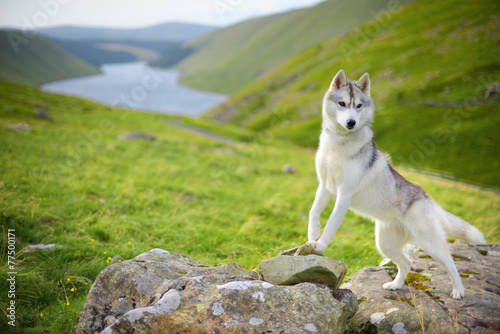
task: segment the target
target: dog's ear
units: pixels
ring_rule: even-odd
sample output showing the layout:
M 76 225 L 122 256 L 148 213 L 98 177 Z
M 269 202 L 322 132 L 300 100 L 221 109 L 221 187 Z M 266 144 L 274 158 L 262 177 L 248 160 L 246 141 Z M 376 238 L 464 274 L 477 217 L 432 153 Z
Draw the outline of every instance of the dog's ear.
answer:
M 368 73 L 364 73 L 357 82 L 357 86 L 367 95 L 370 96 L 370 80 L 369 75 Z
M 346 85 L 347 81 L 346 75 L 344 71 L 341 69 L 336 75 L 333 79 L 330 86 L 330 90 L 336 90 Z

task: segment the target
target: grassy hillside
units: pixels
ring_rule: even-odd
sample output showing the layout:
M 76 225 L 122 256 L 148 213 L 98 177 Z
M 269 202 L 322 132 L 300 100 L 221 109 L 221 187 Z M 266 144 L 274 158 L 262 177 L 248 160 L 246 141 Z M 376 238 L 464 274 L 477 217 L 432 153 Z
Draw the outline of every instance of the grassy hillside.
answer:
M 206 67 L 214 66 L 241 47 L 254 35 L 265 29 L 269 25 L 283 16 L 283 14 L 279 14 L 270 16 L 248 20 L 230 27 L 221 29 L 184 44 L 167 52 L 161 59 L 160 66 L 168 66 L 173 63 L 173 59 L 178 61 L 178 55 L 190 55 L 178 65 L 184 71 L 182 81 L 187 84 L 194 87 L 201 88 L 204 82 L 197 82 L 197 75 L 201 76 L 204 72 L 210 70 Z M 219 89 L 213 85 L 209 90 L 222 92 L 224 89 Z M 212 79 L 217 80 L 217 77 Z
M 109 259 L 118 254 L 126 260 L 155 247 L 185 254 L 214 265 L 229 262 L 235 262 L 253 270 L 262 259 L 274 255 L 280 250 L 303 244 L 307 233 L 307 216 L 317 185 L 313 163 L 314 151 L 260 137 L 254 142 L 229 144 L 183 130 L 163 122 L 167 116 L 111 108 L 89 101 L 41 92 L 36 89 L 9 83 L 0 83 L 0 216 L 2 239 L 0 269 L 2 278 L 10 270 L 7 266 L 7 231 L 14 228 L 16 240 L 16 300 L 17 330 L 24 333 L 71 333 L 90 287 L 98 273 L 110 264 Z M 472 222 L 493 242 L 500 242 L 499 219 L 500 196 L 483 190 L 403 171 L 406 176 L 424 186 L 443 207 Z M 324 254 L 346 262 L 350 274 L 367 265 L 376 265 L 381 258 L 375 250 L 372 223 L 349 212 L 334 241 Z M 128 131 L 151 132 L 158 138 L 154 141 L 120 141 L 117 136 Z M 66 247 L 50 252 L 27 253 L 20 251 L 25 245 L 55 242 Z M 248 134 L 230 126 L 220 130 L 236 140 Z M 39 119 L 32 111 L 41 105 L 51 114 L 53 120 Z M 8 127 L 21 122 L 30 126 L 31 132 L 19 132 Z M 294 165 L 299 174 L 286 174 L 280 169 L 287 163 Z M 209 121 L 199 119 L 191 122 L 207 129 L 215 127 Z M 4 279 L 0 283 L 0 294 L 6 297 L 10 285 Z M 2 315 L 0 332 L 12 332 L 13 328 L 8 328 Z M 5 312 L 9 298 L 1 297 L 0 312 Z M 326 220 L 332 208 L 332 202 L 321 217 Z
M 356 80 L 365 72 L 369 72 L 372 80 L 372 96 L 375 100 L 376 112 L 374 127 L 379 146 L 392 156 L 393 161 L 416 168 L 439 170 L 458 178 L 500 187 L 500 138 L 498 134 L 500 122 L 499 87 L 500 76 L 499 45 L 499 28 L 500 2 L 482 0 L 473 2 L 449 0 L 439 2 L 422 0 L 403 7 L 385 16 L 354 29 L 347 34 L 314 46 L 243 89 L 224 104 L 207 115 L 213 119 L 238 125 L 263 133 L 269 133 L 303 146 L 316 147 L 320 130 L 321 100 L 334 75 L 342 68 L 351 80 Z
M 197 50 L 177 66 L 185 72 L 180 82 L 200 89 L 224 93 L 234 93 L 254 79 L 262 75 L 291 57 L 317 43 L 343 33 L 363 22 L 369 21 L 380 14 L 391 10 L 391 6 L 396 3 L 403 4 L 411 0 L 401 0 L 397 2 L 388 2 L 384 0 L 356 0 L 352 1 L 328 0 L 313 7 L 246 21 L 211 33 L 184 46 L 186 50 L 193 49 Z
M 50 40 L 39 36 L 27 37 L 21 32 L 0 30 L 0 81 L 7 81 L 38 86 L 47 82 L 100 73 L 97 68 L 76 57 L 65 51 Z

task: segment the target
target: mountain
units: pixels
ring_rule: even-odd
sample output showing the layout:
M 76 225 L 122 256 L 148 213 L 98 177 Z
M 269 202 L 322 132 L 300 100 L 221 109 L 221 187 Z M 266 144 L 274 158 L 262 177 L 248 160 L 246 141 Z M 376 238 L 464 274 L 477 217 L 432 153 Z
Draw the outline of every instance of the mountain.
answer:
M 217 27 L 190 23 L 170 22 L 149 27 L 130 29 L 102 28 L 67 26 L 52 28 L 40 29 L 39 33 L 51 39 L 65 50 L 90 63 L 97 65 L 112 63 L 139 61 L 146 61 L 153 64 L 157 63 L 163 53 L 187 41 L 201 36 L 216 29 Z
M 47 82 L 88 75 L 100 73 L 99 69 L 67 52 L 53 42 L 41 36 L 25 36 L 21 31 L 4 30 L 0 30 L 0 80 L 32 85 L 40 85 Z
M 196 75 L 199 74 L 199 78 L 204 78 L 205 74 L 208 70 L 209 64 L 217 65 L 244 45 L 255 35 L 266 28 L 278 19 L 287 14 L 278 14 L 269 16 L 247 20 L 229 27 L 224 28 L 203 36 L 195 40 L 182 44 L 175 48 L 169 50 L 159 59 L 158 66 L 168 67 L 176 64 L 182 61 L 179 66 L 184 72 L 183 81 L 187 81 L 190 86 L 199 86 Z M 212 79 L 217 81 L 227 74 L 218 72 Z M 217 91 L 217 85 L 210 85 L 208 90 Z M 195 82 L 189 80 L 194 78 Z M 187 55 L 192 55 L 186 58 Z
M 162 54 L 171 48 L 180 44 L 179 42 L 169 41 L 149 41 L 127 40 L 79 40 L 75 41 L 69 40 L 60 40 L 54 39 L 54 42 L 69 52 L 90 63 L 96 65 L 100 65 L 110 63 L 114 63 L 138 61 L 156 62 Z
M 114 28 L 101 28 L 70 26 L 65 26 L 40 29 L 38 33 L 54 39 L 75 41 L 82 40 L 128 40 L 151 41 L 187 41 L 212 31 L 217 27 L 190 23 L 176 22 L 169 22 L 143 28 L 122 29 Z
M 247 86 L 206 116 L 219 121 L 232 123 L 256 131 L 262 135 L 272 135 L 305 146 L 316 147 L 320 130 L 321 100 L 333 77 L 340 69 L 344 69 L 351 80 L 355 80 L 368 71 L 372 80 L 372 94 L 376 107 L 374 127 L 379 147 L 390 153 L 394 162 L 415 168 L 437 170 L 452 177 L 500 187 L 500 138 L 498 134 L 500 122 L 500 43 L 499 2 L 484 0 L 477 1 L 451 0 L 438 1 L 422 0 L 402 7 L 356 28 L 343 35 L 315 45 Z
M 350 1 L 330 0 L 321 3 L 313 7 L 296 10 L 281 14 L 254 19 L 223 28 L 184 44 L 181 51 L 173 50 L 176 55 L 183 52 L 189 56 L 176 65 L 185 72 L 181 79 L 182 83 L 196 88 L 223 93 L 234 93 L 254 79 L 269 71 L 293 56 L 313 45 L 337 35 L 345 33 L 350 29 L 360 24 L 392 10 L 399 5 L 411 2 L 411 0 L 390 1 L 382 0 L 354 0 Z M 169 65 L 176 64 L 164 56 L 163 62 Z

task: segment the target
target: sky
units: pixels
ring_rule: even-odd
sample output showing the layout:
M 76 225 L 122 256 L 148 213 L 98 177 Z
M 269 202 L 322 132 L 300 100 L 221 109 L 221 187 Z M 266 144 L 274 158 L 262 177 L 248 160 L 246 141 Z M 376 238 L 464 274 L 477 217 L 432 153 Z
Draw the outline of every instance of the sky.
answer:
M 0 27 L 10 27 L 24 29 L 43 28 L 66 25 L 127 28 L 144 27 L 166 22 L 189 22 L 221 26 L 225 26 L 254 17 L 268 15 L 297 8 L 312 6 L 323 0 L 141 0 L 0 0 Z

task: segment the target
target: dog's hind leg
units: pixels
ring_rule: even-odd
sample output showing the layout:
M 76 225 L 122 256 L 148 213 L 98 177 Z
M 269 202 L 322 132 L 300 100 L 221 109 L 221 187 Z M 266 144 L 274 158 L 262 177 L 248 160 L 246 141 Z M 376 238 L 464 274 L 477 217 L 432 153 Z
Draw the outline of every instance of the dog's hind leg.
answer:
M 393 261 L 398 266 L 398 272 L 394 281 L 383 284 L 383 289 L 395 290 L 401 288 L 410 269 L 411 262 L 404 250 L 404 246 L 408 243 L 408 237 L 402 229 L 396 225 L 392 224 L 387 224 L 376 220 L 376 229 L 375 234 L 377 247 L 380 253 Z
M 442 264 L 447 271 L 452 281 L 453 289 L 451 296 L 455 299 L 460 299 L 465 296 L 463 285 L 457 269 L 449 251 L 444 231 L 437 218 L 431 210 L 426 208 L 419 210 L 413 215 L 414 221 L 411 232 L 415 243 L 436 261 Z

